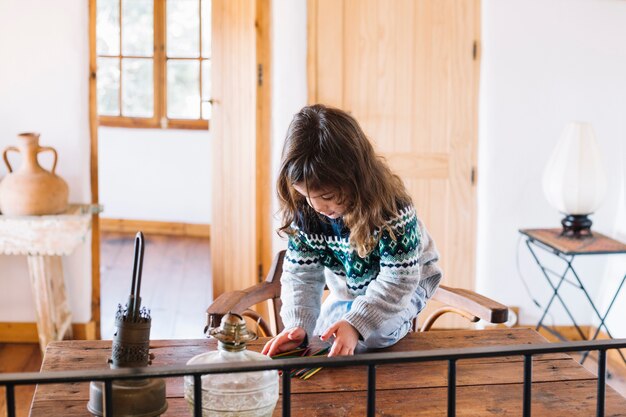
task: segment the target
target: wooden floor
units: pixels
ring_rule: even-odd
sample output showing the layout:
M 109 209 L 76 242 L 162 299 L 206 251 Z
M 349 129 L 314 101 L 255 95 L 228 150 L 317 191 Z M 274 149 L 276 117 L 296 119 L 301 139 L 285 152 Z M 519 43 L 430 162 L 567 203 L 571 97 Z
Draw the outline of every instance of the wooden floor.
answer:
M 146 235 L 141 289 L 142 305 L 150 309 L 152 318 L 151 339 L 169 339 L 202 338 L 205 321 L 205 311 L 212 301 L 212 289 L 209 239 L 199 238 L 152 235 Z M 101 330 L 103 339 L 111 339 L 113 335 L 115 314 L 118 304 L 127 302 L 130 291 L 133 267 L 134 245 L 134 236 L 123 234 L 103 233 L 101 243 Z
M 610 364 L 607 365 L 609 374 L 607 381 L 609 385 L 623 396 L 626 397 L 626 365 L 622 364 L 622 366 L 615 366 Z M 595 375 L 598 375 L 598 364 L 596 360 L 597 354 L 590 354 L 587 359 L 583 362 L 583 366 Z M 572 355 L 576 360 L 580 361 L 582 355 L 578 354 L 576 355 Z
M 607 361 L 607 366 L 608 372 L 607 383 L 623 396 L 626 397 L 626 366 L 615 354 L 615 358 L 611 359 L 611 361 Z M 583 363 L 584 367 L 595 375 L 597 375 L 598 367 L 597 356 L 597 352 L 591 352 Z M 539 332 L 541 334 L 550 342 L 558 342 L 561 340 L 558 339 L 551 333 L 542 328 Z M 580 362 L 582 358 L 582 354 L 577 352 L 572 352 L 571 356 L 576 360 Z M 566 337 L 571 337 L 572 340 L 580 340 L 577 334 L 573 333 L 573 332 Z M 622 352 L 626 354 L 626 349 L 622 349 Z M 593 336 L 587 336 L 591 338 Z
M 34 372 L 39 371 L 42 361 L 42 356 L 38 344 L 12 343 L 10 344 L 0 344 L 0 373 L 25 372 Z M 28 416 L 31 401 L 34 394 L 35 386 L 20 386 L 15 388 L 16 402 L 16 417 L 24 417 Z M 0 387 L 0 416 L 7 416 L 5 389 Z

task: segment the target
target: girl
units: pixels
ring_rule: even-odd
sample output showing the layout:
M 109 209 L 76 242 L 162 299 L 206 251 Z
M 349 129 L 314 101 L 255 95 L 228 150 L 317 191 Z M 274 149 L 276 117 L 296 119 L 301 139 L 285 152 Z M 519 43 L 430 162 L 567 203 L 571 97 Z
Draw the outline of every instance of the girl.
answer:
M 343 111 L 321 105 L 302 108 L 294 118 L 289 127 L 283 151 L 277 187 L 283 221 L 279 231 L 289 234 L 288 248 L 283 267 L 281 299 L 283 303 L 281 314 L 286 329 L 265 345 L 263 353 L 271 356 L 305 344 L 315 334 L 320 334 L 322 340 L 335 339 L 328 356 L 353 354 L 357 345 L 361 348 L 380 348 L 394 344 L 408 333 L 414 318 L 437 288 L 442 274 L 437 265 L 438 254 L 428 233 L 416 216 L 411 200 L 402 182 L 375 153 L 373 148 L 355 119 Z M 325 283 L 331 291 L 320 310 L 322 295 Z

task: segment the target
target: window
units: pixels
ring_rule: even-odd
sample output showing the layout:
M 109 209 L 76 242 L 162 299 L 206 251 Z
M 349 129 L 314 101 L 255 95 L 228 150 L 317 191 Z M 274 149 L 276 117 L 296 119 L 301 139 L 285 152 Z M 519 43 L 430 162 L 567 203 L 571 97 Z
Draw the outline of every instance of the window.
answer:
M 164 128 L 186 128 L 207 129 L 211 113 L 210 93 L 211 17 L 211 0 L 97 0 L 96 22 L 97 86 L 97 106 L 100 125 L 112 126 Z

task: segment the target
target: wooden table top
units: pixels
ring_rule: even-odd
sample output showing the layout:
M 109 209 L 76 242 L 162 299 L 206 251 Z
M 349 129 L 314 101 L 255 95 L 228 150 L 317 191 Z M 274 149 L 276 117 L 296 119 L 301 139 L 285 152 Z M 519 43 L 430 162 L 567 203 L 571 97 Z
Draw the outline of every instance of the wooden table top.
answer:
M 536 240 L 566 255 L 583 255 L 606 254 L 617 254 L 626 253 L 626 244 L 606 236 L 596 231 L 592 231 L 592 236 L 583 238 L 574 238 L 561 236 L 562 228 L 554 228 L 550 229 L 522 229 L 518 231 L 531 239 Z
M 463 360 L 457 361 L 457 416 L 522 415 L 523 358 L 519 356 L 506 357 Z M 397 365 L 384 365 L 377 368 L 377 414 L 387 416 L 445 416 L 447 411 L 447 361 Z M 536 355 L 533 362 L 532 416 L 590 416 L 596 413 L 596 377 L 565 354 Z M 365 366 L 333 369 L 324 369 L 308 380 L 292 379 L 292 416 L 364 416 L 366 412 L 367 370 Z M 473 331 L 436 331 L 411 334 L 386 351 L 398 352 L 403 351 L 519 344 L 545 343 L 545 339 L 533 330 L 520 328 Z M 109 368 L 106 359 L 110 356 L 111 341 L 61 341 L 48 344 L 41 371 Z M 30 413 L 31 417 L 70 416 L 89 416 L 86 407 L 89 396 L 88 383 L 41 385 L 37 387 Z M 216 348 L 215 339 L 151 341 L 151 351 L 155 356 L 153 366 L 182 365 L 193 356 Z M 164 416 L 192 416 L 183 396 L 183 378 L 170 378 L 166 380 L 169 409 Z M 607 385 L 606 390 L 606 416 L 626 416 L 626 400 Z M 263 345 L 265 338 L 250 343 L 250 349 L 259 351 Z M 274 415 L 281 416 L 280 399 Z

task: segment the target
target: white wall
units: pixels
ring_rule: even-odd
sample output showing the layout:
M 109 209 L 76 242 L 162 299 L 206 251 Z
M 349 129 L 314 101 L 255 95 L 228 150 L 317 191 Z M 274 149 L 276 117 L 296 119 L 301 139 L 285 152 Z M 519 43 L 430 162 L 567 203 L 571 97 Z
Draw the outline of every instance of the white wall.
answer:
M 55 147 L 59 155 L 57 173 L 67 181 L 70 189 L 70 202 L 90 202 L 88 91 L 89 58 L 88 39 L 88 5 L 87 1 L 59 0 L 48 2 L 33 0 L 1 0 L 0 8 L 0 149 L 16 144 L 16 134 L 26 131 L 41 132 L 41 144 Z M 0 256 L 0 322 L 21 321 L 36 321 L 25 257 L 11 256 Z M 74 322 L 87 322 L 91 315 L 91 268 L 90 237 L 74 254 L 64 259 L 65 275 Z M 0 167 L 0 178 L 7 174 L 6 168 L 3 162 Z M 42 164 L 49 167 L 50 159 L 42 155 Z
M 539 311 L 525 294 L 514 260 L 519 253 L 519 268 L 537 300 L 543 305 L 550 295 L 549 288 L 524 246 L 519 245 L 518 228 L 559 227 L 561 215 L 549 206 L 542 192 L 541 175 L 550 154 L 567 122 L 578 120 L 592 123 L 609 173 L 609 194 L 603 205 L 592 217 L 593 229 L 614 237 L 625 237 L 624 201 L 618 198 L 624 187 L 626 151 L 626 123 L 624 117 L 626 106 L 626 2 L 616 0 L 483 0 L 482 5 L 482 57 L 479 123 L 479 207 L 477 280 L 478 290 L 505 303 L 522 307 L 522 322 L 533 323 L 538 319 Z M 593 257 L 576 260 L 594 298 L 606 304 L 606 298 L 626 271 L 624 254 L 612 258 Z M 582 296 L 567 287 L 565 295 L 573 308 L 576 318 L 587 324 L 591 323 L 591 312 Z M 613 315 L 612 326 L 620 326 L 615 319 L 626 315 L 626 291 L 618 301 Z M 571 324 L 560 308 L 556 308 L 548 323 Z M 626 336 L 626 325 L 621 324 L 621 328 L 615 327 L 615 333 Z
M 307 104 L 306 53 L 307 36 L 306 31 L 306 0 L 273 0 L 272 5 L 272 32 L 271 36 L 272 66 L 272 86 L 271 90 L 272 104 L 271 138 L 272 144 L 272 212 L 277 213 L 278 208 L 275 185 L 280 164 L 280 158 L 288 126 L 295 113 Z M 274 232 L 273 237 L 273 254 L 286 247 L 286 242 Z M 280 219 L 276 215 L 272 227 L 275 231 L 280 225 Z
M 99 192 L 100 202 L 104 207 L 103 218 L 116 218 L 209 224 L 211 219 L 210 133 L 204 130 L 134 129 L 106 127 L 100 127 L 98 131 L 99 135 Z

